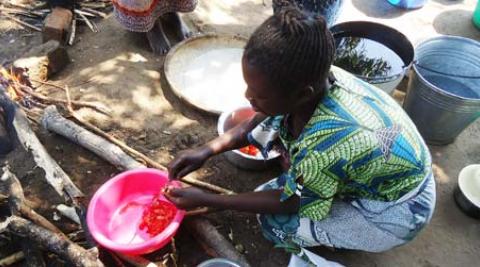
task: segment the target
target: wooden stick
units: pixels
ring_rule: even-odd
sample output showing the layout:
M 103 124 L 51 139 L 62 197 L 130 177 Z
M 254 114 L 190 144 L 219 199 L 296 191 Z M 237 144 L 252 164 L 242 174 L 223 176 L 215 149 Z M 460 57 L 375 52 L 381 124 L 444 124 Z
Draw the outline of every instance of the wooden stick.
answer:
M 144 166 L 128 155 L 118 146 L 113 144 L 105 139 L 88 131 L 71 121 L 66 119 L 60 114 L 55 106 L 50 106 L 45 109 L 41 121 L 44 128 L 50 131 L 52 131 L 69 139 L 73 142 L 91 151 L 97 155 L 103 158 L 114 166 L 121 169 L 134 169 L 144 167 Z
M 75 13 L 80 14 L 82 14 L 88 17 L 96 18 L 97 16 L 94 14 L 87 12 L 84 11 L 79 9 L 74 9 Z
M 65 88 L 61 86 L 50 82 L 42 81 L 34 79 L 32 79 L 30 78 L 31 81 L 42 84 L 43 85 L 48 85 L 62 90 L 65 91 Z
M 202 207 L 204 208 L 193 209 L 195 210 L 190 210 L 185 212 L 185 216 L 194 216 L 206 214 L 214 211 L 214 210 L 207 207 Z
M 5 267 L 10 266 L 18 262 L 19 261 L 23 260 L 25 255 L 24 255 L 23 251 L 19 251 L 19 252 L 14 253 L 2 259 L 0 259 L 0 267 Z
M 26 27 L 34 30 L 37 31 L 41 32 L 42 30 L 40 28 L 23 21 L 16 18 L 6 13 L 2 12 L 2 15 L 19 24 Z
M 68 238 L 74 242 L 81 241 L 81 240 L 85 240 L 85 233 L 82 228 L 82 230 L 78 230 L 67 234 Z
M 107 18 L 108 16 L 107 14 L 100 11 L 96 10 L 86 7 L 82 8 L 82 10 L 84 10 L 93 14 L 95 14 L 103 18 Z
M 29 219 L 38 225 L 43 227 L 49 230 L 66 238 L 63 232 L 50 222 L 41 215 L 35 212 L 32 208 L 25 204 L 25 199 L 22 187 L 18 179 L 9 169 L 8 165 L 3 168 L 3 173 L 0 179 L 3 182 L 8 186 L 9 202 L 12 212 L 16 213 L 17 212 Z
M 71 47 L 74 43 L 74 41 L 76 33 L 76 22 L 77 22 L 76 18 L 73 18 L 73 19 L 71 27 L 70 35 L 69 38 L 68 43 Z
M 42 84 L 36 88 L 38 88 L 42 85 L 48 85 L 62 90 L 65 91 L 65 88 L 62 86 L 58 85 L 54 83 L 43 81 L 33 79 L 30 79 L 31 81 Z M 73 87 L 77 87 L 82 85 L 85 84 L 92 82 L 92 80 L 91 78 L 84 81 L 78 83 L 72 86 Z
M 190 174 L 181 178 L 180 179 L 180 180 L 186 183 L 199 187 L 204 188 L 208 190 L 222 194 L 232 195 L 236 194 L 235 192 L 221 187 L 216 185 L 211 184 L 203 181 L 198 180 L 194 178 L 194 174 Z
M 23 92 L 32 96 L 38 99 L 46 102 L 50 104 L 67 104 L 68 102 L 67 100 L 59 99 L 48 97 L 38 93 L 34 92 L 30 87 L 16 83 Z M 71 104 L 77 107 L 85 107 L 89 108 L 94 109 L 101 112 L 101 113 L 108 114 L 110 111 L 103 107 L 102 107 L 98 104 L 82 101 L 71 101 Z
M 74 266 L 103 267 L 103 265 L 95 255 L 67 239 L 29 221 L 14 215 L 11 215 L 8 228 L 13 234 L 28 238 L 43 248 L 58 255 L 59 256 L 64 259 L 71 262 Z
M 5 91 L 0 84 L 0 105 L 12 120 L 11 124 L 13 128 L 13 131 L 24 150 L 31 153 L 37 165 L 45 171 L 45 177 L 48 182 L 57 192 L 61 196 L 70 201 L 78 197 L 82 197 L 83 193 L 79 190 L 69 177 L 50 155 L 35 135 L 30 126 L 27 118 L 24 112 L 5 94 Z
M 38 14 L 38 13 L 31 11 L 30 12 L 28 11 L 21 10 L 14 8 L 8 8 L 0 6 L 0 11 L 10 14 L 22 15 L 27 17 L 34 18 L 42 17 L 43 16 Z
M 8 2 L 8 5 L 19 8 L 28 10 L 32 10 L 32 7 L 31 6 L 19 3 L 16 3 Z
M 99 8 L 106 8 L 107 6 L 107 4 L 103 3 L 85 3 L 81 2 L 80 5 L 82 7 Z
M 56 210 L 62 215 L 67 218 L 76 223 L 81 226 L 81 222 L 79 217 L 74 207 L 70 207 L 63 204 L 60 204 L 56 206 Z
M 77 11 L 79 10 L 74 10 L 74 12 L 80 16 L 85 22 L 89 28 L 90 28 L 92 32 L 96 33 L 99 32 L 95 30 L 95 28 L 88 18 L 83 14 L 79 12 Z
M 213 256 L 225 258 L 230 259 L 236 262 L 241 266 L 245 267 L 250 266 L 243 255 L 239 254 L 230 242 L 229 242 L 218 232 L 214 226 L 209 223 L 207 219 L 196 217 L 194 221 L 193 218 L 185 220 L 188 228 L 192 230 L 194 236 L 198 239 L 205 243 L 208 247 L 213 249 L 213 250 L 216 255 Z

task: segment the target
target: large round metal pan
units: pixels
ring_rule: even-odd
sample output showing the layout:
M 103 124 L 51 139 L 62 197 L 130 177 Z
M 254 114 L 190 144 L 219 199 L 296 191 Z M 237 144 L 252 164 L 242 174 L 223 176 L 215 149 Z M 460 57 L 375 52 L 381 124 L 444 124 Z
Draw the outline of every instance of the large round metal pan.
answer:
M 246 38 L 238 36 L 234 36 L 210 34 L 198 36 L 183 41 L 172 48 L 167 55 L 164 67 L 165 75 L 166 79 L 172 90 L 177 96 L 190 104 L 200 109 L 210 113 L 219 114 L 226 111 L 249 104 L 244 95 L 246 87 L 241 68 L 241 60 L 246 42 Z

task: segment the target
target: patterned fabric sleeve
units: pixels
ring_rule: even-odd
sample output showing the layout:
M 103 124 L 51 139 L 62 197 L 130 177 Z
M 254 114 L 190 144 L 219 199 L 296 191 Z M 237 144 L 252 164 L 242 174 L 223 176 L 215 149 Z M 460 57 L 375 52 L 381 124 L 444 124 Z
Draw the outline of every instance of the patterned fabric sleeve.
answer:
M 321 163 L 318 152 L 310 152 L 298 165 L 298 174 L 303 183 L 302 185 L 298 184 L 299 189 L 301 193 L 300 212 L 300 217 L 307 217 L 313 220 L 318 221 L 324 219 L 329 214 L 334 196 L 335 196 L 338 190 L 338 181 L 328 174 L 328 172 L 323 169 L 325 165 Z
M 300 217 L 307 217 L 313 220 L 320 220 L 324 218 L 328 215 L 334 196 L 337 191 L 337 181 L 329 177 L 327 172 L 323 171 L 322 166 L 326 166 L 329 160 L 325 158 L 325 155 L 321 156 L 320 152 L 308 151 L 303 149 L 293 155 L 293 161 L 289 171 L 281 175 L 281 179 L 285 179 L 284 191 L 281 197 L 282 202 L 294 195 L 300 196 Z M 276 117 L 270 117 L 266 119 L 255 128 L 251 132 L 248 136 L 249 142 L 259 148 L 265 158 L 280 134 L 283 116 Z M 296 147 L 299 143 L 291 144 Z
M 337 192 L 339 183 L 335 179 L 330 177 L 323 171 L 318 163 L 318 153 L 310 152 L 309 155 L 305 156 L 299 164 L 292 167 L 290 171 L 283 175 L 285 180 L 284 190 L 282 194 L 281 200 L 284 201 L 294 195 L 300 196 L 300 208 L 299 213 L 300 217 L 305 217 L 317 221 L 324 219 L 329 213 L 333 199 Z

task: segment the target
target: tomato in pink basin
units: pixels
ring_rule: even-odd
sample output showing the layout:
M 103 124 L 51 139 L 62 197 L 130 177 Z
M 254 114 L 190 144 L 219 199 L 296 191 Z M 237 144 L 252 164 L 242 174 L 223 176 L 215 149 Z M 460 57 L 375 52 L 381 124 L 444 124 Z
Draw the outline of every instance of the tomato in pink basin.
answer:
M 161 190 L 167 183 L 180 187 L 179 183 L 175 181 L 169 183 L 168 173 L 154 169 L 143 168 L 124 172 L 114 177 L 100 187 L 93 196 L 90 202 L 87 213 L 87 222 L 90 232 L 95 240 L 102 246 L 117 252 L 128 254 L 144 254 L 152 252 L 161 248 L 167 244 L 175 234 L 184 216 L 184 211 L 176 208 L 175 215 L 171 223 L 159 235 L 151 236 L 139 227 L 144 209 Z M 162 194 L 160 198 L 163 201 L 169 202 Z

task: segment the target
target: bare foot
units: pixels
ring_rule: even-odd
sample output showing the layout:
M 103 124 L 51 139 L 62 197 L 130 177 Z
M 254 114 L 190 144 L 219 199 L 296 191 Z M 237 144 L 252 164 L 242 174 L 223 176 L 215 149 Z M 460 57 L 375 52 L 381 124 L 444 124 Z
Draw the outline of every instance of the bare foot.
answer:
M 164 26 L 172 27 L 172 30 L 175 35 L 180 41 L 188 38 L 192 36 L 192 33 L 184 23 L 177 12 L 171 12 L 171 13 L 167 13 L 162 16 L 163 21 L 165 22 Z
M 169 42 L 162 28 L 160 21 L 157 21 L 154 26 L 150 31 L 146 33 L 150 46 L 152 50 L 155 54 L 163 55 L 167 53 L 171 47 Z

